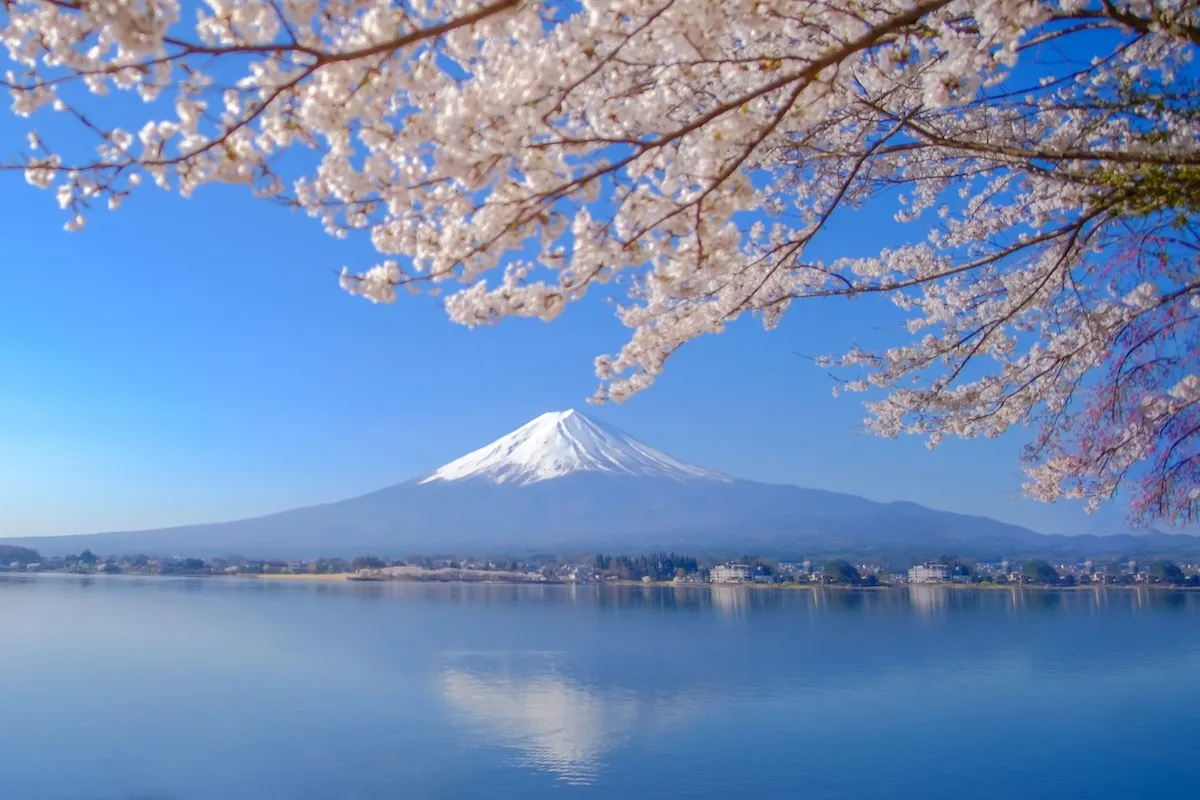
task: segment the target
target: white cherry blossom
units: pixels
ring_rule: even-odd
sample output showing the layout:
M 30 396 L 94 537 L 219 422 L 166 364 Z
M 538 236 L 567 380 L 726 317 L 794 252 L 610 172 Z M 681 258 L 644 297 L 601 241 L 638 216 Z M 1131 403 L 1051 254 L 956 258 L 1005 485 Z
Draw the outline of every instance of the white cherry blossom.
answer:
M 590 292 L 619 293 L 629 340 L 617 353 L 597 359 L 598 401 L 621 401 L 651 385 L 678 348 L 749 313 L 770 329 L 813 297 L 878 295 L 890 298 L 908 317 L 905 342 L 876 351 L 859 347 L 821 362 L 850 372 L 841 389 L 869 392 L 869 425 L 882 435 L 996 436 L 1017 425 L 1034 426 L 1028 457 L 1029 490 L 1039 498 L 1080 497 L 1095 503 L 1125 490 L 1139 519 L 1191 522 L 1200 510 L 1200 325 L 1200 157 L 1200 90 L 1193 61 L 1200 43 L 1197 0 L 584 0 L 579 4 L 517 0 L 204 0 L 197 14 L 173 0 L 4 0 L 0 28 L 11 109 L 28 124 L 28 146 L 7 163 L 35 186 L 53 190 L 75 231 L 99 201 L 112 208 L 148 182 L 187 195 L 211 183 L 233 183 L 304 210 L 335 236 L 366 230 L 381 260 L 342 271 L 343 288 L 388 304 L 403 290 L 442 292 L 452 320 L 482 326 L 513 315 L 552 320 Z M 873 256 L 821 259 L 831 222 L 868 204 L 897 204 L 908 238 Z M 41 121 L 54 114 L 75 123 L 81 135 L 57 142 Z M 283 168 L 281 156 L 297 149 L 313 153 L 302 175 Z M 112 99 L 123 93 L 142 99 L 141 109 Z

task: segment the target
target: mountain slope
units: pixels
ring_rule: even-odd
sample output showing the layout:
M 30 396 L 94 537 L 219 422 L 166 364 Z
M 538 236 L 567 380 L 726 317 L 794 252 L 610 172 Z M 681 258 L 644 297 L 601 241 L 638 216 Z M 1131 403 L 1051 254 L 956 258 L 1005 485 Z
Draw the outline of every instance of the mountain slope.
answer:
M 911 540 L 916 532 L 925 541 L 955 542 L 975 536 L 1014 539 L 1036 535 L 1028 530 L 987 519 L 950 514 L 908 504 L 880 504 L 850 495 L 744 481 L 680 480 L 581 471 L 556 479 L 515 486 L 479 478 L 429 483 L 412 481 L 349 500 L 250 519 L 161 530 L 36 539 L 42 552 L 80 551 L 84 546 L 100 552 L 150 552 L 205 555 L 235 552 L 247 555 L 291 557 L 371 553 L 400 556 L 413 553 L 508 552 L 514 548 L 562 551 L 660 546 L 716 548 L 810 543 L 826 545 Z
M 577 412 L 556 412 L 542 416 L 508 435 L 425 476 L 355 498 L 248 519 L 158 530 L 20 540 L 50 555 L 91 549 L 102 554 L 135 552 L 205 556 L 227 553 L 266 557 L 301 557 L 370 554 L 395 556 L 457 552 L 502 553 L 535 550 L 563 552 L 598 550 L 642 551 L 659 547 L 727 552 L 791 552 L 828 553 L 945 552 L 980 553 L 1051 552 L 1051 539 L 1020 527 L 985 518 L 941 512 L 910 503 L 876 503 L 853 495 L 739 480 L 680 461 Z M 1149 542 L 1123 551 L 1144 552 Z

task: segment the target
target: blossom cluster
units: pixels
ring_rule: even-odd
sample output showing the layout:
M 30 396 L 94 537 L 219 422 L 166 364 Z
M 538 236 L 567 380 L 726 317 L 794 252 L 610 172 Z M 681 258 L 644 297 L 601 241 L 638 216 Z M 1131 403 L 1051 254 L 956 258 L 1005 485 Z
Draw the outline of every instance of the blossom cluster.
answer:
M 617 314 L 632 333 L 617 353 L 597 359 L 598 401 L 621 401 L 651 385 L 678 348 L 749 313 L 769 328 L 806 298 L 878 294 L 890 298 L 908 318 L 907 343 L 877 351 L 855 349 L 826 362 L 854 373 L 843 388 L 871 392 L 869 425 L 883 435 L 995 436 L 1020 423 L 1037 427 L 1027 458 L 1032 494 L 1106 499 L 1127 485 L 1139 516 L 1189 522 L 1200 509 L 1200 413 L 1196 406 L 1200 104 L 1192 62 L 1200 37 L 1196 0 L 583 0 L 578 5 L 530 0 L 205 0 L 192 20 L 175 0 L 6 0 L 0 19 L 13 112 L 29 120 L 28 146 L 15 163 L 30 183 L 53 190 L 76 230 L 98 200 L 114 208 L 145 181 L 184 195 L 215 182 L 244 184 L 258 195 L 296 205 L 337 236 L 364 229 L 380 254 L 380 263 L 342 271 L 342 286 L 375 302 L 393 302 L 400 290 L 443 292 L 451 319 L 475 326 L 517 315 L 552 320 L 598 285 L 623 294 Z M 898 198 L 897 220 L 916 224 L 909 242 L 868 257 L 816 258 L 833 218 Z M 63 114 L 96 141 L 83 155 L 38 133 L 38 120 Z M 314 167 L 299 177 L 281 175 L 279 157 L 299 148 L 315 152 Z M 140 97 L 142 113 L 101 100 L 119 91 Z

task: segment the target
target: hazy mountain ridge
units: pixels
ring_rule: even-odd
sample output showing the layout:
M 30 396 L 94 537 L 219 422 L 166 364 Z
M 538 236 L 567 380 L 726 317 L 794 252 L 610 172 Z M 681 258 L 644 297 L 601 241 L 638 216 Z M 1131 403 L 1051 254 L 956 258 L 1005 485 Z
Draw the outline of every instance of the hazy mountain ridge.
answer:
M 1170 545 L 1172 553 L 1200 551 L 1200 538 L 1162 534 L 1112 537 L 1054 537 L 988 518 L 934 510 L 909 502 L 879 503 L 849 494 L 740 480 L 679 461 L 577 412 L 554 412 L 540 417 L 499 440 L 423 476 L 355 498 L 240 520 L 144 531 L 10 540 L 52 555 L 89 549 L 101 553 L 151 553 L 205 556 L 233 552 L 252 557 L 302 557 L 372 554 L 390 556 L 457 552 L 498 553 L 539 550 L 569 553 L 595 550 L 642 551 L 658 547 L 699 552 L 860 553 L 1009 555 L 1026 552 L 1055 553 L 1087 545 L 1102 553 L 1137 555 Z

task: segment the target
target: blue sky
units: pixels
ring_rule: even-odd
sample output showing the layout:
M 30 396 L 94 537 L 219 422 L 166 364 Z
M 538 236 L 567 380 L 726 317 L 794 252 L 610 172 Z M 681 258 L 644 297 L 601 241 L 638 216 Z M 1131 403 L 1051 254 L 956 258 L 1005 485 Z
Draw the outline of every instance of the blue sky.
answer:
M 5 283 L 0 298 L 0 362 L 5 378 L 0 408 L 0 536 L 18 536 L 139 528 L 234 518 L 352 496 L 412 477 L 496 438 L 546 410 L 582 406 L 594 387 L 591 358 L 619 347 L 626 333 L 603 302 L 584 302 L 553 324 L 518 320 L 475 332 L 450 324 L 434 300 L 410 297 L 392 307 L 372 305 L 338 290 L 336 270 L 370 263 L 374 254 L 366 241 L 335 241 L 304 216 L 252 199 L 240 188 L 207 188 L 189 201 L 149 187 L 116 213 L 98 212 L 82 233 L 67 234 L 54 199 L 10 173 L 0 175 L 6 213 L 0 217 Z M 1019 434 L 995 441 L 950 442 L 932 453 L 918 439 L 880 440 L 862 432 L 858 397 L 832 398 L 830 378 L 796 354 L 829 352 L 892 328 L 897 316 L 886 306 L 835 300 L 797 306 L 779 330 L 767 334 L 749 317 L 721 336 L 698 342 L 681 353 L 655 388 L 624 405 L 587 411 L 682 459 L 747 478 L 851 492 L 880 500 L 906 499 L 949 510 L 990 515 L 1052 532 L 1112 531 L 1122 527 L 1119 508 L 1089 519 L 1073 506 L 1048 507 L 1020 499 Z M 848 218 L 830 246 L 859 251 L 879 246 L 895 230 L 866 216 Z M 11 117 L 0 137 L 11 138 Z
M 628 335 L 599 297 L 574 306 L 552 325 L 520 319 L 473 332 L 451 324 L 435 301 L 420 296 L 382 307 L 344 294 L 335 277 L 342 265 L 360 269 L 377 258 L 367 241 L 329 239 L 316 222 L 228 187 L 206 187 L 189 201 L 148 186 L 115 213 L 96 212 L 81 233 L 68 234 L 52 193 L 28 187 L 19 174 L 0 172 L 0 268 L 5 279 L 0 297 L 0 536 L 93 532 L 230 519 L 361 494 L 426 472 L 517 427 L 543 411 L 576 407 L 677 457 L 746 478 L 850 492 L 879 500 L 910 500 L 941 509 L 988 515 L 1049 532 L 1112 532 L 1123 528 L 1123 509 L 1112 506 L 1089 518 L 1074 504 L 1047 506 L 1020 498 L 1020 430 L 998 440 L 948 441 L 932 452 L 918 439 L 882 440 L 862 431 L 861 396 L 832 397 L 830 377 L 799 355 L 839 352 L 849 344 L 894 341 L 900 316 L 887 302 L 832 300 L 796 304 L 778 330 L 769 333 L 747 316 L 724 334 L 686 346 L 654 388 L 621 406 L 584 407 L 595 385 L 591 359 L 617 350 Z M 885 208 L 840 217 L 816 256 L 865 255 L 923 234 L 919 224 L 896 226 Z M 0 113 L 0 153 L 16 153 L 24 145 L 24 122 Z M 67 138 L 56 115 L 41 114 L 37 126 L 60 144 Z M 140 100 L 118 93 L 104 102 L 112 114 L 140 107 Z

